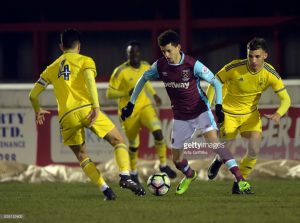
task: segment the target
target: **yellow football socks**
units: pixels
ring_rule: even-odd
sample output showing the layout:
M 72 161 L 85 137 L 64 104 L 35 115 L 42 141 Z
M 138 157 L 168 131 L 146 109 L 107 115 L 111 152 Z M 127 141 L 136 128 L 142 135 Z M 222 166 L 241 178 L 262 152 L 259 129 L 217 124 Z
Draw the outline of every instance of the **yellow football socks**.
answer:
M 137 148 L 129 148 L 130 165 L 131 171 L 135 171 L 137 170 L 137 166 L 138 154 Z
M 122 174 L 126 174 L 129 175 L 129 171 L 130 165 L 129 155 L 127 150 L 127 146 L 123 143 L 120 143 L 114 146 L 114 151 L 115 159 L 120 170 L 121 175 Z
M 159 140 L 155 140 L 155 144 L 156 152 L 159 158 L 160 164 L 161 166 L 165 166 L 166 164 L 167 159 L 166 161 L 167 154 L 166 151 L 167 151 L 165 141 L 163 140 L 157 141 Z
M 257 158 L 256 157 L 252 157 L 248 155 L 246 155 L 240 162 L 240 163 L 239 167 L 242 174 L 245 179 L 246 179 L 251 172 L 252 172 L 257 161 Z
M 80 165 L 84 172 L 90 179 L 92 182 L 96 184 L 100 187 L 106 184 L 105 181 L 100 172 L 96 167 L 95 165 L 89 157 L 86 157 L 82 162 L 81 160 Z

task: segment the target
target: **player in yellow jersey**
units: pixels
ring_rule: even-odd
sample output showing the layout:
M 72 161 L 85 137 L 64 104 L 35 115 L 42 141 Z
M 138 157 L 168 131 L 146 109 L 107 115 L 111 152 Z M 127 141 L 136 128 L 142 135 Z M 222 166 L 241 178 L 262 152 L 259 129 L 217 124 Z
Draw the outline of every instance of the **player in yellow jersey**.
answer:
M 45 119 L 45 115 L 49 114 L 50 112 L 41 108 L 39 102 L 39 96 L 46 88 L 49 84 L 53 84 L 55 96 L 58 104 L 58 113 L 63 143 L 71 148 L 78 160 L 85 174 L 97 185 L 103 193 L 106 200 L 115 200 L 116 196 L 112 190 L 106 183 L 100 172 L 90 158 L 87 152 L 85 142 L 85 128 L 88 128 L 99 137 L 103 138 L 109 142 L 114 148 L 115 158 L 120 170 L 120 186 L 131 190 L 136 194 L 140 196 L 146 195 L 144 189 L 131 180 L 129 172 L 130 164 L 127 147 L 124 142 L 124 140 L 119 131 L 111 121 L 100 109 L 98 98 L 98 94 L 95 81 L 96 71 L 95 63 L 92 58 L 79 54 L 81 45 L 80 42 L 80 35 L 78 31 L 73 29 L 67 29 L 61 33 L 61 42 L 60 47 L 63 52 L 63 54 L 43 71 L 30 93 L 29 97 L 36 114 L 36 120 L 37 124 L 42 125 Z
M 131 177 L 135 182 L 139 184 L 137 168 L 138 151 L 139 143 L 140 145 L 139 133 L 141 126 L 144 126 L 151 131 L 154 137 L 156 150 L 160 161 L 160 171 L 165 172 L 171 178 L 175 178 L 176 174 L 167 164 L 167 151 L 161 128 L 160 120 L 158 118 L 156 110 L 152 101 L 146 93 L 150 93 L 158 106 L 161 104 L 161 100 L 157 95 L 155 91 L 149 82 L 147 83 L 137 99 L 136 106 L 132 116 L 124 121 L 122 121 L 122 125 L 129 142 L 129 150 L 131 169 Z M 127 103 L 130 98 L 130 96 L 135 85 L 144 72 L 148 70 L 151 66 L 146 62 L 141 60 L 140 42 L 132 41 L 127 46 L 126 51 L 128 60 L 115 69 L 110 79 L 106 97 L 113 99 L 118 98 L 118 110 L 120 116 L 121 114 L 121 110 Z
M 280 99 L 280 105 L 275 113 L 266 115 L 265 116 L 279 125 L 280 119 L 287 111 L 291 103 L 289 96 L 281 78 L 272 66 L 264 61 L 268 58 L 267 44 L 263 38 L 253 38 L 247 45 L 247 59 L 241 60 L 235 60 L 224 66 L 215 76 L 223 83 L 224 100 L 223 98 L 223 109 L 225 113 L 224 123 L 221 125 L 220 132 L 221 137 L 226 140 L 232 149 L 236 146 L 234 140 L 239 132 L 242 137 L 248 140 L 247 154 L 242 159 L 240 163 L 240 169 L 245 180 L 252 171 L 256 163 L 260 148 L 262 137 L 262 127 L 260 115 L 257 106 L 262 93 L 270 86 Z M 222 164 L 221 160 L 217 155 L 208 170 L 208 176 L 210 180 L 215 178 Z M 214 93 L 213 87 L 209 86 L 207 93 L 210 102 L 212 101 Z M 232 189 L 232 194 L 241 194 L 235 182 Z

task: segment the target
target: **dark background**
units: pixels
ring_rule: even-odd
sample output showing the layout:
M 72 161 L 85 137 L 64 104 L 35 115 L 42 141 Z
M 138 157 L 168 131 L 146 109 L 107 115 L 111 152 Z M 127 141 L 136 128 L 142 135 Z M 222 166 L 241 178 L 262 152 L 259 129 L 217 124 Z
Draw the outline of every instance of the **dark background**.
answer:
M 296 7 L 296 1 L 213 1 L 187 0 L 158 0 L 146 1 L 142 0 L 114 1 L 93 1 L 89 0 L 77 2 L 68 0 L 60 1 L 56 0 L 32 1 L 25 1 L 9 0 L 1 3 L 0 16 L 0 82 L 34 82 L 42 70 L 60 54 L 58 45 L 60 31 L 68 27 L 73 27 L 79 29 L 83 35 L 82 53 L 94 57 L 98 71 L 98 81 L 107 80 L 115 67 L 126 59 L 125 46 L 128 41 L 134 39 L 142 42 L 144 59 L 151 63 L 161 55 L 156 44 L 156 36 L 165 29 L 172 28 L 179 32 L 183 41 L 182 45 L 185 52 L 197 58 L 215 73 L 227 63 L 234 59 L 246 57 L 246 43 L 255 36 L 260 36 L 266 39 L 270 49 L 268 62 L 272 64 L 284 79 L 298 78 L 300 71 L 298 64 L 300 60 L 300 7 Z

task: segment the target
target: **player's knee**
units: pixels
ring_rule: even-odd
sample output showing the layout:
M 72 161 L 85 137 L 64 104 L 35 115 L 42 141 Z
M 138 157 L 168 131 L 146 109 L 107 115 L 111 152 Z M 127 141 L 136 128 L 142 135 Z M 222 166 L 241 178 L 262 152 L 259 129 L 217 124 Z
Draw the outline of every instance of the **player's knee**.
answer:
M 163 140 L 163 135 L 161 129 L 154 131 L 153 132 L 153 136 L 156 141 L 159 141 Z
M 81 144 L 83 145 L 76 145 L 70 146 L 70 148 L 73 152 L 79 161 L 81 161 L 85 159 L 88 155 L 85 148 L 85 144 Z
M 122 136 L 118 131 L 111 131 L 111 132 L 107 134 L 107 135 L 103 138 L 107 141 L 113 146 L 117 145 L 118 144 L 125 144 L 125 141 Z

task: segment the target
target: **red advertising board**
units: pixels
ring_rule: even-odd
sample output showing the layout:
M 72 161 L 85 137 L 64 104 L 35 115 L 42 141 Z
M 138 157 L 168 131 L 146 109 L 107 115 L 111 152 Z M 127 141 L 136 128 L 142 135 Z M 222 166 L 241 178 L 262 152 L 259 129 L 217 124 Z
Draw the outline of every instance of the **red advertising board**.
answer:
M 275 108 L 267 108 L 259 109 L 262 117 L 263 135 L 263 139 L 260 153 L 260 157 L 266 159 L 287 159 L 300 160 L 300 108 L 294 107 L 290 107 L 288 114 L 281 119 L 281 124 L 277 125 L 262 115 L 266 114 L 270 114 L 274 112 Z M 59 132 L 59 127 L 58 123 L 57 112 L 53 110 L 43 126 L 38 126 L 37 149 L 37 164 L 43 166 L 55 163 L 55 164 L 78 165 L 75 157 L 69 149 L 61 144 L 61 138 Z M 110 145 L 101 139 L 97 139 L 91 132 L 87 131 L 86 136 L 86 140 L 88 151 L 95 162 L 104 162 L 113 158 L 113 150 Z M 143 128 L 140 134 L 140 140 L 139 157 L 143 159 L 154 159 L 155 157 L 154 141 L 151 133 Z M 172 111 L 169 109 L 160 109 L 160 118 L 161 120 L 163 133 L 165 137 L 167 145 L 170 149 L 170 140 L 172 125 Z M 106 109 L 105 111 L 120 129 L 120 124 L 117 115 L 117 110 L 113 109 Z M 213 155 L 213 150 L 204 147 L 203 151 L 197 151 L 202 156 L 194 156 L 194 158 L 207 158 Z M 245 149 L 243 145 L 239 145 L 233 153 L 235 157 L 240 157 L 245 153 Z M 170 150 L 168 150 L 168 154 L 170 155 Z

